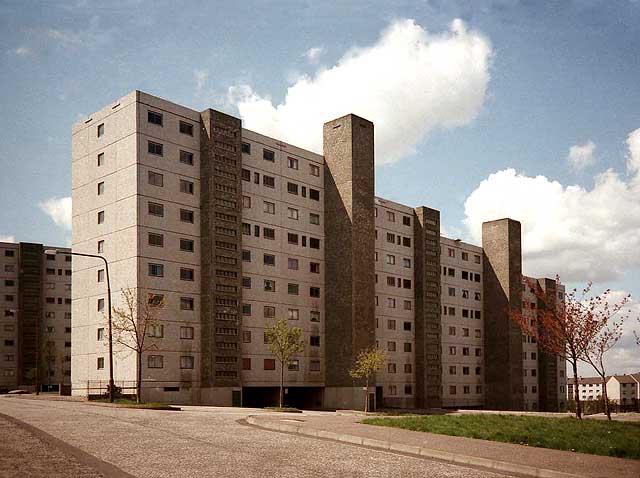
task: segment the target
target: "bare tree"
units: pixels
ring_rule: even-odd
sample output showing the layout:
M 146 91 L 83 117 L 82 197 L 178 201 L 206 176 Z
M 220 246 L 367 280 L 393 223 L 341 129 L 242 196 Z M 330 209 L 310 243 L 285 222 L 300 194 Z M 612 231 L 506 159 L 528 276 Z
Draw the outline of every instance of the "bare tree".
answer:
M 112 325 L 114 341 L 136 353 L 137 367 L 136 399 L 139 404 L 141 400 L 142 366 L 142 356 L 144 352 L 157 349 L 157 345 L 150 335 L 160 326 L 158 317 L 165 304 L 164 296 L 150 293 L 140 289 L 124 288 L 121 293 L 123 306 L 119 307 L 113 307 L 113 314 Z
M 581 420 L 582 412 L 578 388 L 578 364 L 583 358 L 587 340 L 594 334 L 590 329 L 593 325 L 589 318 L 588 310 L 583 304 L 584 297 L 588 294 L 591 288 L 591 283 L 579 293 L 575 288 L 560 298 L 556 292 L 561 289 L 560 279 L 556 276 L 555 287 L 548 290 L 542 289 L 537 281 L 527 280 L 527 284 L 533 291 L 537 300 L 537 306 L 533 309 L 526 303 L 522 311 L 510 310 L 510 317 L 519 327 L 523 333 L 535 338 L 538 345 L 542 350 L 563 358 L 572 366 L 574 381 L 574 397 L 576 404 L 576 417 Z
M 616 345 L 622 335 L 622 325 L 629 315 L 620 315 L 621 311 L 630 300 L 630 295 L 626 296 L 618 302 L 610 304 L 609 299 L 611 291 L 608 289 L 601 294 L 588 299 L 583 304 L 587 313 L 590 326 L 586 328 L 591 335 L 586 338 L 583 360 L 594 368 L 602 382 L 604 409 L 607 419 L 611 420 L 610 404 L 608 399 L 606 383 L 607 383 L 604 359 L 605 354 Z M 618 315 L 618 321 L 612 320 Z
M 368 412 L 368 392 L 370 379 L 384 364 L 386 360 L 386 355 L 384 351 L 376 347 L 370 347 L 359 352 L 354 366 L 349 372 L 350 376 L 355 379 L 365 379 L 365 385 L 366 389 L 365 393 L 364 408 L 365 413 Z
M 298 327 L 289 327 L 286 319 L 279 319 L 272 326 L 265 329 L 265 336 L 267 340 L 269 350 L 276 358 L 280 362 L 281 368 L 279 404 L 282 409 L 284 404 L 283 398 L 284 386 L 284 366 L 289 364 L 294 355 L 304 350 L 304 344 L 301 336 L 303 331 Z

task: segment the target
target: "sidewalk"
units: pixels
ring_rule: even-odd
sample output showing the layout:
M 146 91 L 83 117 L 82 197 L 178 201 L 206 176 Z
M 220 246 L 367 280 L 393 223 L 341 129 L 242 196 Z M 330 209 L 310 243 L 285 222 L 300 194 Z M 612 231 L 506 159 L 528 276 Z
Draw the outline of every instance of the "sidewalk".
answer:
M 358 423 L 364 416 L 348 414 L 327 414 L 320 416 L 306 413 L 302 415 L 285 414 L 271 415 L 252 415 L 247 420 L 250 424 L 267 429 L 333 440 L 353 444 L 431 458 L 459 464 L 483 467 L 494 471 L 546 478 L 575 478 L 579 477 L 594 478 L 637 478 L 640 474 L 640 461 L 615 458 L 496 442 L 367 425 Z

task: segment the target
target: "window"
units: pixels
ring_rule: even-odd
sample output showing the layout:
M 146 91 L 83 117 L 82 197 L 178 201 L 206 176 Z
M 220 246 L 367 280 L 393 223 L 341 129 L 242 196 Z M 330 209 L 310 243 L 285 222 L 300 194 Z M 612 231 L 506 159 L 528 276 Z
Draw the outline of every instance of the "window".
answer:
M 180 218 L 181 222 L 194 223 L 194 212 L 190 210 L 181 209 L 180 212 Z
M 388 363 L 388 373 L 396 373 L 396 364 L 394 363 Z
M 193 281 L 194 279 L 194 271 L 193 269 L 185 268 L 180 268 L 180 280 L 189 281 Z
M 299 268 L 299 260 L 294 258 L 288 258 L 288 269 L 291 270 L 298 270 Z
M 97 166 L 99 167 L 103 165 L 104 165 L 104 153 L 99 153 L 97 157 Z
M 389 211 L 386 212 L 387 220 L 390 222 L 395 222 L 395 214 L 393 212 Z
M 148 153 L 150 154 L 159 156 L 163 156 L 163 145 L 159 143 L 148 141 Z
M 252 312 L 252 308 L 251 304 L 247 303 L 244 303 L 242 306 L 242 312 L 244 316 L 251 316 Z
M 320 192 L 317 190 L 310 188 L 309 191 L 309 198 L 313 200 L 319 201 L 320 199 Z
M 395 330 L 396 328 L 396 321 L 392 319 L 388 319 L 390 320 L 387 320 L 387 329 L 390 330 Z
M 310 336 L 310 346 L 320 346 L 320 336 Z
M 260 184 L 260 173 L 256 172 L 254 172 L 254 183 L 256 184 Z
M 105 131 L 105 127 L 104 123 L 97 125 L 97 135 L 98 137 L 102 137 L 104 135 Z
M 148 332 L 149 337 L 161 338 L 164 337 L 164 325 L 158 324 L 151 324 L 149 328 L 149 334 Z
M 406 331 L 411 331 L 412 329 L 412 323 L 407 321 L 406 320 L 403 324 L 403 330 Z
M 265 239 L 274 240 L 275 238 L 275 230 L 272 228 L 268 228 L 266 227 L 263 229 L 264 233 L 264 237 Z
M 244 276 L 243 278 L 242 276 L 242 284 L 243 288 L 248 289 L 252 288 L 251 287 L 251 277 Z
M 102 327 L 101 327 L 97 329 L 97 341 L 101 341 L 105 340 L 105 329 Z
M 320 298 L 320 288 L 318 287 L 310 287 L 310 297 L 316 298 Z
M 97 186 L 97 194 L 99 195 L 103 195 L 105 190 L 105 183 L 103 182 L 99 182 Z
M 320 239 L 311 237 L 310 239 L 309 237 L 309 244 L 310 248 L 317 249 L 321 248 L 320 247 Z
M 403 216 L 403 225 L 407 226 L 411 226 L 411 218 L 408 216 Z
M 194 183 L 190 181 L 180 179 L 180 192 L 190 194 L 194 194 Z
M 314 164 L 310 164 L 310 174 L 313 176 L 319 177 L 320 173 L 320 167 Z
M 298 234 L 292 233 L 288 233 L 287 235 L 289 244 L 298 244 L 299 238 L 298 239 Z
M 271 292 L 275 292 L 275 289 L 276 285 L 274 280 L 270 280 L 266 279 L 264 281 L 264 291 Z
M 180 359 L 180 368 L 183 369 L 193 369 L 194 367 L 194 357 L 192 356 L 181 356 Z
M 469 291 L 467 290 L 462 290 L 462 298 L 468 299 L 469 297 Z
M 320 214 L 310 213 L 309 219 L 311 224 L 318 225 L 320 224 Z
M 148 358 L 148 368 L 163 368 L 163 356 L 161 355 L 149 355 Z
M 481 277 L 479 273 L 474 273 L 473 276 L 474 276 L 474 280 L 475 282 L 479 282 L 481 281 Z
M 405 342 L 404 345 L 404 352 L 408 352 L 407 353 L 412 351 L 412 343 L 408 342 Z
M 388 243 L 390 243 L 395 244 L 395 235 L 392 233 L 387 233 L 386 238 Z
M 299 293 L 299 285 L 294 283 L 288 283 L 288 294 L 293 295 L 298 295 Z
M 456 293 L 455 292 L 455 288 L 451 287 L 449 287 L 448 290 L 448 295 L 451 297 L 455 297 Z
M 469 260 L 469 256 L 467 252 L 462 252 L 461 255 L 463 261 L 467 261 Z
M 390 265 L 395 265 L 396 262 L 395 257 L 394 255 L 387 254 L 386 259 L 386 263 Z
M 153 172 L 155 171 L 149 171 L 148 174 L 148 180 L 149 184 L 154 186 L 163 187 L 163 175 L 159 173 Z
M 276 314 L 275 307 L 276 306 L 264 306 L 263 309 L 263 316 L 266 318 L 271 318 L 275 317 L 275 312 Z
M 403 279 L 402 284 L 404 289 L 411 289 L 411 280 L 409 279 Z
M 181 238 L 180 241 L 180 249 L 181 251 L 190 252 L 194 252 L 194 242 L 193 240 Z
M 264 201 L 263 204 L 263 209 L 265 213 L 270 214 L 275 214 L 275 203 Z
M 299 318 L 299 309 L 288 309 L 288 319 L 291 320 L 298 320 Z
M 242 180 L 246 181 L 250 181 L 251 175 L 250 170 L 242 168 L 241 176 Z
M 454 326 L 450 326 L 448 329 L 448 331 L 449 335 L 454 336 L 456 335 L 456 328 Z
M 248 143 L 242 142 L 241 147 L 241 149 L 242 153 L 246 154 L 250 154 L 251 150 L 251 145 Z
M 191 165 L 193 165 L 193 153 L 182 150 L 180 150 L 179 157 L 180 163 Z
M 264 370 L 275 370 L 275 359 L 264 359 L 263 366 Z
M 105 362 L 104 357 L 98 357 L 97 360 L 97 369 L 100 370 L 104 369 Z
M 275 178 L 270 176 L 264 175 L 263 176 L 263 184 L 265 187 L 274 188 L 275 188 Z
M 104 282 L 105 276 L 105 270 L 103 269 L 99 269 L 97 272 L 97 282 Z
M 99 240 L 97 244 L 97 252 L 99 253 L 103 253 L 104 251 L 104 240 Z
M 164 216 L 164 206 L 161 204 L 150 202 L 148 204 L 148 213 L 155 216 L 162 217 Z
M 288 210 L 288 217 L 289 219 L 298 220 L 299 216 L 299 212 L 298 209 L 293 208 L 289 207 Z
M 298 159 L 290 157 L 288 157 L 288 168 L 298 170 L 299 168 L 299 163 Z
M 148 122 L 154 124 L 161 126 L 163 125 L 163 118 L 162 114 L 149 110 L 148 113 Z
M 310 272 L 313 273 L 320 273 L 320 263 L 310 262 Z
M 396 350 L 396 343 L 393 341 L 388 341 L 387 346 L 387 350 L 395 352 Z
M 158 277 L 163 277 L 164 275 L 164 266 L 161 264 L 149 263 L 148 266 L 148 274 L 149 276 Z
M 276 262 L 275 255 L 265 253 L 263 256 L 263 262 L 265 265 L 274 266 L 275 266 L 275 260 Z
M 287 185 L 287 192 L 291 194 L 298 195 L 298 186 L 296 183 L 288 182 Z
M 455 375 L 457 374 L 457 370 L 456 366 L 449 366 L 449 374 L 451 375 Z
M 151 306 L 160 306 L 164 301 L 164 296 L 161 294 L 157 294 L 149 293 L 148 296 L 148 304 Z
M 148 243 L 150 246 L 163 247 L 163 236 L 162 234 L 152 233 L 148 233 Z
M 193 125 L 189 123 L 183 121 L 179 121 L 179 129 L 180 133 L 185 134 L 191 136 L 193 136 Z
M 272 151 L 267 149 L 263 149 L 263 160 L 274 162 L 275 160 L 275 153 Z
M 474 255 L 474 262 L 478 264 L 482 263 L 481 262 L 481 258 L 480 255 Z
M 99 224 L 103 224 L 105 219 L 105 212 L 103 211 L 99 211 L 97 217 L 97 223 Z
M 194 337 L 194 327 L 186 326 L 181 326 L 180 329 L 180 339 L 193 339 Z

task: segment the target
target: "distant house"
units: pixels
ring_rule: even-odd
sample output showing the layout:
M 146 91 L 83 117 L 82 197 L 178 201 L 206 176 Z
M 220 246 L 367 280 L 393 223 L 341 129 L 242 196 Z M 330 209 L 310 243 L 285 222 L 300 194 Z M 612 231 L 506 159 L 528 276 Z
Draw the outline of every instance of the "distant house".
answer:
M 600 377 L 583 377 L 578 379 L 578 387 L 580 399 L 584 401 L 601 399 L 602 393 L 602 381 Z M 574 399 L 574 392 L 575 380 L 572 378 L 568 379 L 567 397 L 570 401 Z
M 607 381 L 607 393 L 609 400 L 620 405 L 629 405 L 635 402 L 638 398 L 638 391 L 640 374 L 633 374 L 637 376 L 635 377 L 632 375 L 612 375 Z

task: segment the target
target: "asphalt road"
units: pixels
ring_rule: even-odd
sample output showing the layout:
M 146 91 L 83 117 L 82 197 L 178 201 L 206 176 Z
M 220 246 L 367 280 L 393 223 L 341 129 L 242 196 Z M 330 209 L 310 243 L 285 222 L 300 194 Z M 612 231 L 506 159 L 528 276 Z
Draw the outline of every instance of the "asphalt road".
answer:
M 208 407 L 184 407 L 182 412 L 173 412 L 101 407 L 80 402 L 37 400 L 14 397 L 0 397 L 0 413 L 12 418 L 0 417 L 0 476 L 68 476 L 73 477 L 131 475 L 141 477 L 335 477 L 431 477 L 497 478 L 504 475 L 423 459 L 334 442 L 263 430 L 243 424 L 242 420 L 251 414 L 264 413 L 258 410 Z M 48 473 L 35 473 L 46 469 Z

